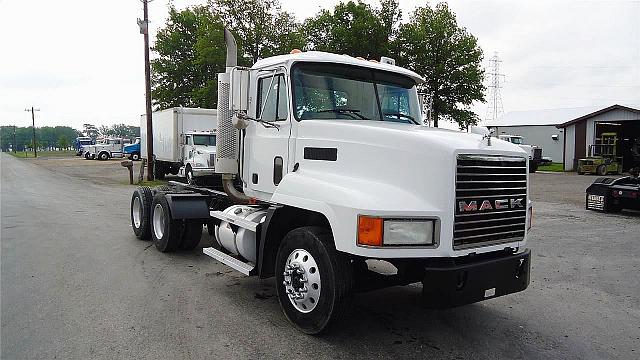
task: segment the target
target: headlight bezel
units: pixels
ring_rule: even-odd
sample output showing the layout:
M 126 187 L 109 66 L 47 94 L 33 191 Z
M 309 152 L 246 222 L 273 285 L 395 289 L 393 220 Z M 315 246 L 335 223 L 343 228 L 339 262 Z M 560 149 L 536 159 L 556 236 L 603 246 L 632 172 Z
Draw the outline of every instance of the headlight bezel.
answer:
M 383 216 L 374 216 L 362 214 L 358 216 L 358 221 L 356 225 L 356 245 L 360 247 L 371 248 L 398 248 L 429 249 L 438 248 L 440 241 L 440 219 L 436 217 L 413 217 Z M 414 226 L 421 223 L 425 223 L 430 224 L 431 236 L 431 243 L 397 243 L 385 242 L 385 238 L 389 239 L 393 235 L 388 232 L 388 226 L 405 224 Z M 360 227 L 362 218 L 370 220 L 376 220 L 381 222 L 380 226 L 381 236 L 380 243 L 375 245 L 364 243 L 360 241 L 361 231 Z

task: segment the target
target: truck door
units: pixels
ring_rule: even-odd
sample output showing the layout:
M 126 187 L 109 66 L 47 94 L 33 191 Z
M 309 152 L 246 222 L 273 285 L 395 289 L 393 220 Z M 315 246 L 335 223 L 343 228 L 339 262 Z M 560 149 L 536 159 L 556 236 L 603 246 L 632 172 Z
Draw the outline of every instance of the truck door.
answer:
M 291 130 L 291 120 L 289 116 L 289 101 L 287 79 L 283 73 L 266 72 L 268 73 L 258 75 L 256 86 L 256 118 L 273 123 L 273 127 L 253 121 L 245 136 L 247 154 L 244 155 L 245 165 L 243 172 L 243 178 L 247 183 L 247 187 L 255 191 L 266 193 L 273 193 L 282 178 L 288 172 L 289 148 L 289 141 Z

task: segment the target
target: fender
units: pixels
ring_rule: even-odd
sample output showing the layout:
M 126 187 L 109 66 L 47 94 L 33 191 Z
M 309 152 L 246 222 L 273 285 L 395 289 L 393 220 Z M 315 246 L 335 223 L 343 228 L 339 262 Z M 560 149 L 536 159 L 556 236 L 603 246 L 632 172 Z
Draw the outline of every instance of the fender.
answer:
M 176 194 L 167 193 L 165 196 L 169 205 L 171 213 L 173 219 L 199 219 L 206 221 L 209 217 L 209 210 L 207 201 L 208 197 L 204 195 L 191 193 L 183 194 L 178 193 Z
M 417 197 L 408 191 L 387 183 L 378 182 L 370 179 L 356 178 L 307 169 L 285 175 L 272 197 L 271 202 L 315 212 L 325 216 L 333 233 L 336 249 L 347 253 L 364 255 L 365 249 L 356 247 L 357 218 L 359 214 L 416 216 L 429 216 L 441 218 L 443 210 L 435 206 L 426 199 Z

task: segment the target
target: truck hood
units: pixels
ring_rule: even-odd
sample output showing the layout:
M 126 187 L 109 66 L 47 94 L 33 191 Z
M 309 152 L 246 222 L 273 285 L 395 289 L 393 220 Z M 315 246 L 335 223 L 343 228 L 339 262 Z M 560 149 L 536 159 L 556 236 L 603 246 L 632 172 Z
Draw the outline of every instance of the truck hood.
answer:
M 420 154 L 435 152 L 453 154 L 456 150 L 463 149 L 467 151 L 474 151 L 505 154 L 505 152 L 521 156 L 527 154 L 519 146 L 495 138 L 491 139 L 490 147 L 482 135 L 416 125 L 388 122 L 364 120 L 360 121 L 348 120 L 303 120 L 300 124 L 298 137 L 302 139 L 311 139 L 316 138 L 323 141 L 345 143 L 367 147 L 392 149 L 403 153 Z

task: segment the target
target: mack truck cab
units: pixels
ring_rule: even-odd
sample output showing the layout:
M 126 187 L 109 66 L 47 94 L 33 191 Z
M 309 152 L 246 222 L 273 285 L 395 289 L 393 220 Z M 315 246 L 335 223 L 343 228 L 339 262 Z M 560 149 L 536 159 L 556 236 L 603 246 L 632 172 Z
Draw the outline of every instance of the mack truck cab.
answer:
M 298 51 L 261 60 L 248 69 L 236 65 L 235 39 L 226 30 L 227 70 L 218 77 L 218 115 L 215 171 L 220 174 L 224 192 L 172 182 L 173 189 L 137 188 L 131 198 L 131 221 L 134 232 L 139 239 L 152 239 L 160 252 L 194 249 L 200 241 L 204 224 L 213 236 L 214 246 L 202 249 L 205 254 L 246 275 L 273 278 L 282 311 L 294 326 L 308 334 L 322 333 L 349 314 L 354 293 L 391 286 L 422 283 L 425 304 L 436 307 L 459 306 L 521 291 L 529 285 L 530 252 L 527 248 L 527 235 L 531 226 L 532 206 L 529 196 L 528 154 L 515 144 L 478 135 L 423 126 L 416 86 L 425 80 L 417 73 L 394 65 L 393 60 L 370 61 L 339 54 Z M 385 262 L 393 271 L 383 274 L 373 270 L 372 262 Z

